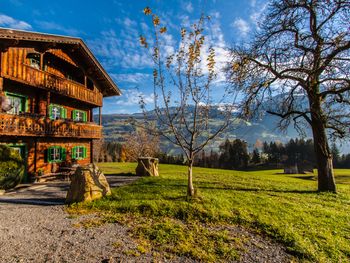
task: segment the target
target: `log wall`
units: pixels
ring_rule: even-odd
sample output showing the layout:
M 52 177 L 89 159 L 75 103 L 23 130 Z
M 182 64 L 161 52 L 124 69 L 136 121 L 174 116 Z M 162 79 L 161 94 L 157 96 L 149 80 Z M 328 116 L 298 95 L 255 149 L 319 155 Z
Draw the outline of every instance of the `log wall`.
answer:
M 72 161 L 72 151 L 73 147 L 78 146 L 82 146 L 86 147 L 87 151 L 87 155 L 85 159 L 81 160 L 77 160 L 77 163 L 83 165 L 90 163 L 91 155 L 91 140 L 84 140 L 72 139 L 68 142 L 65 140 L 57 138 L 36 138 L 35 140 L 28 138 L 14 139 L 10 137 L 1 137 L 0 143 L 9 144 L 14 144 L 25 145 L 27 152 L 27 171 L 30 176 L 35 176 L 40 169 L 44 174 L 55 173 L 59 168 L 69 166 Z M 59 163 L 49 163 L 47 157 L 47 149 L 52 146 L 60 146 L 66 148 L 66 161 Z
M 1 75 L 2 77 L 17 81 L 54 92 L 69 97 L 97 106 L 102 106 L 102 93 L 96 89 L 92 90 L 88 89 L 85 85 L 65 78 L 62 72 L 55 68 L 48 66 L 47 71 L 35 68 L 29 65 L 29 60 L 26 58 L 28 53 L 33 52 L 33 49 L 19 48 L 9 48 L 7 52 L 2 52 L 1 63 Z

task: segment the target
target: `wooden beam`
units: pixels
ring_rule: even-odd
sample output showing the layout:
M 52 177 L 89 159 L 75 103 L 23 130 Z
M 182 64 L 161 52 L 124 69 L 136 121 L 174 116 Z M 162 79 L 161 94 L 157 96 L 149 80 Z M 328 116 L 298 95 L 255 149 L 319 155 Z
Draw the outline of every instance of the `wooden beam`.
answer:
M 0 51 L 0 76 L 2 76 L 3 75 L 2 70 L 3 68 L 2 63 L 3 57 L 2 59 L 3 55 L 3 53 L 4 52 Z
M 93 140 L 91 140 L 90 143 L 90 163 L 93 163 L 94 160 L 93 155 L 94 149 L 93 144 Z
M 37 167 L 37 149 L 38 151 L 37 146 L 37 139 L 35 136 L 34 141 L 34 173 L 36 177 Z
M 0 43 L 0 51 L 3 52 L 7 52 L 10 47 L 13 47 L 18 45 L 19 44 L 19 40 L 2 40 L 2 43 Z
M 40 53 L 40 69 L 43 70 L 44 70 L 44 53 Z
M 35 47 L 34 50 L 40 53 L 44 53 L 50 49 L 55 48 L 57 44 L 55 43 L 45 43 L 47 44 L 40 43 L 40 46 Z
M 37 101 L 36 97 L 37 99 L 37 96 L 33 96 L 35 97 L 32 97 L 31 105 L 31 109 L 30 110 L 32 114 L 36 113 L 35 106 Z
M 0 77 L 0 95 L 2 95 L 3 91 L 3 79 L 4 78 Z
M 102 107 L 99 107 L 99 125 L 102 126 Z
M 46 112 L 46 117 L 50 117 L 49 107 L 50 103 L 50 101 L 51 93 L 49 92 L 47 92 L 47 98 L 46 107 L 47 105 Z

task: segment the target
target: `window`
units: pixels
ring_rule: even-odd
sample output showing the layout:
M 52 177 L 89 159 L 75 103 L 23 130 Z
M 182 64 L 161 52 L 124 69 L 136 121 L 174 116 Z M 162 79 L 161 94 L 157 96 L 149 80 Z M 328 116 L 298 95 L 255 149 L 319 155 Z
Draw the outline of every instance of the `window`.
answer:
M 85 111 L 77 110 L 73 110 L 72 113 L 72 118 L 74 121 L 85 122 L 87 121 L 87 112 Z
M 75 146 L 74 148 L 73 146 L 72 153 L 72 158 L 78 160 L 85 159 L 87 156 L 87 148 L 83 146 Z
M 64 148 L 60 146 L 53 146 L 48 148 L 48 162 L 52 163 L 55 162 L 61 162 L 65 160 L 66 158 L 66 152 L 65 148 Z
M 29 59 L 29 65 L 34 68 L 39 69 L 40 69 L 40 54 L 38 53 L 30 53 L 27 56 L 28 61 Z
M 49 107 L 50 119 L 54 120 L 63 118 L 67 118 L 67 108 L 66 110 L 63 106 L 52 104 L 51 103 Z
M 7 113 L 12 114 L 18 115 L 20 113 L 25 111 L 27 99 L 26 97 L 21 95 L 9 93 L 5 93 L 6 96 L 10 105 L 9 106 L 10 110 L 7 111 Z

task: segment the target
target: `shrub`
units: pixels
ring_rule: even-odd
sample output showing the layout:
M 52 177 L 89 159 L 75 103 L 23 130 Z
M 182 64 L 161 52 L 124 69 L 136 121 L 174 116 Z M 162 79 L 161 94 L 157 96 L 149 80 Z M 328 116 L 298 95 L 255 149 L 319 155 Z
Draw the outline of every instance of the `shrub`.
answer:
M 15 151 L 5 145 L 0 145 L 0 189 L 7 189 L 12 188 L 19 184 L 23 178 L 25 170 L 25 166 L 23 161 L 18 152 Z

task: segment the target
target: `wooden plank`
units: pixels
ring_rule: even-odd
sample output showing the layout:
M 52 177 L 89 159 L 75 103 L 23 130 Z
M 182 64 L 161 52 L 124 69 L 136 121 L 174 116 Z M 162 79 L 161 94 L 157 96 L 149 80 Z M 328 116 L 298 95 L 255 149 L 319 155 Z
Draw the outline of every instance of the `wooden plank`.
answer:
M 3 79 L 4 78 L 0 77 L 0 96 L 2 94 L 3 90 Z
M 18 77 L 19 77 L 23 79 L 23 65 L 22 67 L 23 63 L 23 49 L 18 49 L 17 60 L 17 66 L 18 70 L 17 71 Z
M 13 53 L 13 76 L 16 77 L 17 77 L 18 65 L 18 49 L 16 48 L 14 48 L 12 49 Z

